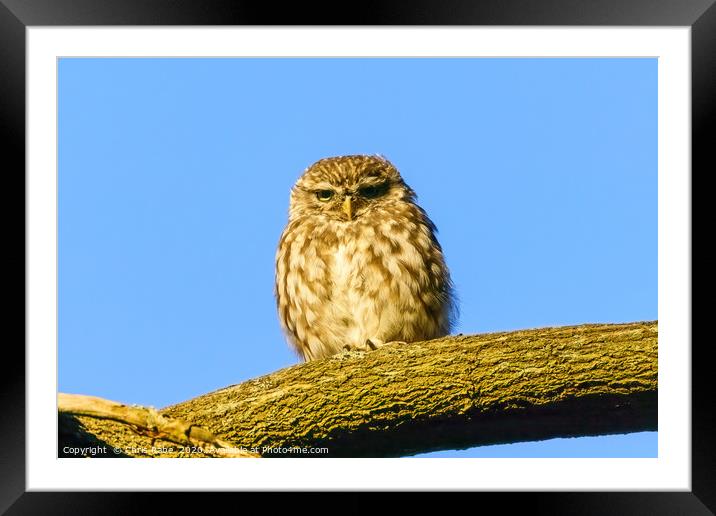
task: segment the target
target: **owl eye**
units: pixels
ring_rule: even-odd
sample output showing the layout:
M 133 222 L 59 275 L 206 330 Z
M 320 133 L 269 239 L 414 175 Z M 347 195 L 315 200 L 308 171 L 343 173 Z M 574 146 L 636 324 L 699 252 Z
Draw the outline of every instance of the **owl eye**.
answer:
M 318 200 L 324 202 L 328 201 L 332 199 L 335 193 L 331 190 L 320 190 L 315 193 L 317 194 L 316 195 Z
M 381 185 L 376 185 L 361 187 L 358 191 L 361 196 L 369 199 L 378 197 L 384 194 L 387 189 L 385 184 L 379 184 Z

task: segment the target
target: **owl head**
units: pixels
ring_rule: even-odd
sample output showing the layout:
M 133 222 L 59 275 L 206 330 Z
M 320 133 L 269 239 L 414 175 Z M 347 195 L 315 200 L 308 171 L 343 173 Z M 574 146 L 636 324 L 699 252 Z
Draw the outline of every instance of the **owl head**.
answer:
M 351 155 L 325 158 L 318 161 L 306 169 L 292 189 L 289 213 L 289 218 L 293 219 L 308 214 L 319 214 L 329 219 L 347 222 L 358 220 L 370 212 L 389 205 L 414 201 L 415 193 L 405 183 L 395 166 L 382 156 L 374 155 Z

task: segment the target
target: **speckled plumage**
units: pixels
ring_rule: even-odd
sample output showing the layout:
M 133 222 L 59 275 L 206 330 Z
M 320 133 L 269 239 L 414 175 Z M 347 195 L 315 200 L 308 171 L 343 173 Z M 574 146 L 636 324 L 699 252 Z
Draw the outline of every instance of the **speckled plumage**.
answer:
M 435 234 L 435 227 L 426 214 L 415 202 L 415 194 L 392 164 L 381 156 L 356 155 L 325 158 L 311 165 L 297 181 L 291 192 L 288 224 L 281 235 L 276 256 L 276 276 L 275 291 L 280 321 L 289 341 L 304 360 L 320 359 L 347 349 L 365 349 L 367 343 L 375 345 L 394 341 L 411 342 L 436 338 L 450 333 L 456 309 L 449 272 Z

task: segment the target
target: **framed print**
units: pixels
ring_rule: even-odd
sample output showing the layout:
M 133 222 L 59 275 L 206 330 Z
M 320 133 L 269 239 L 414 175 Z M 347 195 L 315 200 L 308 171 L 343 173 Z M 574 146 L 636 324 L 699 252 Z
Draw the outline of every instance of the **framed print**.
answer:
M 706 134 L 714 118 L 716 8 L 708 1 L 579 5 L 554 1 L 535 12 L 519 1 L 497 6 L 382 6 L 351 21 L 331 12 L 272 13 L 218 2 L 153 5 L 3 1 L 0 9 L 6 82 L 3 104 L 7 149 L 23 163 L 26 197 L 26 367 L 9 370 L 1 508 L 13 513 L 60 511 L 68 504 L 125 503 L 121 495 L 88 495 L 85 491 L 516 491 L 546 512 L 634 512 L 707 514 L 716 507 L 704 350 L 691 338 L 691 170 L 714 168 Z

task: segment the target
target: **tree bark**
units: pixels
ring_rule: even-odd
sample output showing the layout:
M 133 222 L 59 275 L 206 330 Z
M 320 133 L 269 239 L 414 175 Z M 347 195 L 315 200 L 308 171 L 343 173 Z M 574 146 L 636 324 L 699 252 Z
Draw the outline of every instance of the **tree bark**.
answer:
M 614 434 L 657 429 L 657 321 L 622 324 L 596 324 L 443 338 L 425 342 L 389 345 L 372 352 L 347 352 L 322 360 L 300 364 L 160 410 L 161 415 L 200 427 L 239 449 L 269 457 L 280 456 L 385 457 L 410 455 L 429 451 L 562 437 Z M 64 411 L 64 442 L 100 442 L 125 449 L 156 442 L 130 431 L 122 423 Z M 183 450 L 178 453 L 157 452 L 125 453 L 130 456 L 222 456 L 209 450 Z

